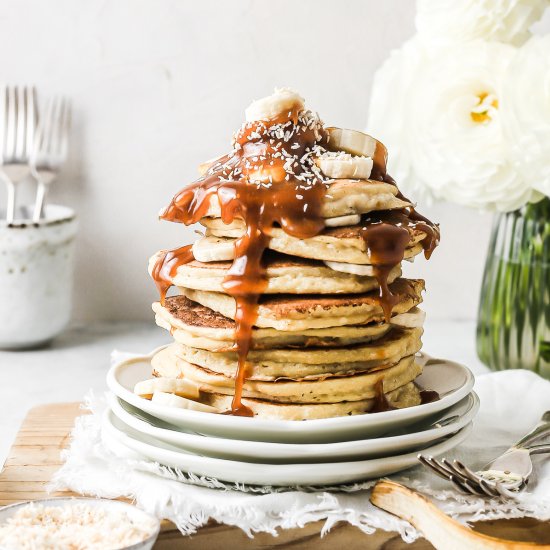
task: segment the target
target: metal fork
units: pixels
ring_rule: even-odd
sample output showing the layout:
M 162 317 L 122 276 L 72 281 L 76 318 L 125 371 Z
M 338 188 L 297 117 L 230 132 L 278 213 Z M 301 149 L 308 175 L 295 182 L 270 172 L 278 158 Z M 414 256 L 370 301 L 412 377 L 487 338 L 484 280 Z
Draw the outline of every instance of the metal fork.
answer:
M 15 216 L 16 198 L 16 185 L 30 173 L 29 160 L 33 145 L 37 119 L 36 98 L 36 91 L 34 87 L 8 87 L 4 89 L 4 105 L 0 110 L 0 114 L 3 118 L 0 136 L 0 177 L 5 183 L 7 187 L 7 199 L 6 220 L 8 225 L 12 224 Z
M 63 163 L 67 157 L 69 132 L 71 121 L 71 113 L 69 101 L 63 97 L 54 97 L 47 102 L 44 114 L 40 119 L 37 129 L 30 160 L 31 172 L 38 184 L 36 198 L 33 213 L 33 222 L 38 222 L 42 215 L 47 191 L 50 184 L 57 176 Z
M 459 460 L 450 461 L 444 458 L 439 461 L 430 456 L 418 455 L 419 461 L 434 471 L 439 476 L 450 481 L 463 493 L 483 496 L 512 498 L 527 485 L 533 466 L 529 455 L 535 454 L 550 453 L 550 443 L 537 445 L 532 444 L 550 434 L 550 411 L 546 411 L 537 425 L 527 434 L 500 456 L 483 467 L 480 471 L 474 472 Z

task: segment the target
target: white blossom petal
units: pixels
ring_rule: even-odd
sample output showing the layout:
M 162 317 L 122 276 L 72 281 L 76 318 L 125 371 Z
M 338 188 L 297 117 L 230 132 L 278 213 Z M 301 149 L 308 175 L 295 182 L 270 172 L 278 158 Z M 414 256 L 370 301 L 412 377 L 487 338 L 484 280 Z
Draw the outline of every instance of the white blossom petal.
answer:
M 462 44 L 458 47 L 443 47 L 430 54 L 421 40 L 413 39 L 391 55 L 375 76 L 370 108 L 368 131 L 382 140 L 389 149 L 389 169 L 405 192 L 427 191 L 431 196 L 481 209 L 513 210 L 525 204 L 533 195 L 531 182 L 518 170 L 511 144 L 503 129 L 501 106 L 504 82 L 508 74 L 508 66 L 516 54 L 516 48 L 497 42 L 473 41 Z
M 503 125 L 506 137 L 511 144 L 517 168 L 531 184 L 534 189 L 550 197 L 550 35 L 542 37 L 536 36 L 530 39 L 523 47 L 518 50 L 511 62 L 503 88 L 502 109 Z
M 447 44 L 480 39 L 499 41 L 516 45 L 522 45 L 531 35 L 529 30 L 532 25 L 541 18 L 545 8 L 550 5 L 549 0 L 417 0 L 416 26 L 421 39 L 433 44 Z

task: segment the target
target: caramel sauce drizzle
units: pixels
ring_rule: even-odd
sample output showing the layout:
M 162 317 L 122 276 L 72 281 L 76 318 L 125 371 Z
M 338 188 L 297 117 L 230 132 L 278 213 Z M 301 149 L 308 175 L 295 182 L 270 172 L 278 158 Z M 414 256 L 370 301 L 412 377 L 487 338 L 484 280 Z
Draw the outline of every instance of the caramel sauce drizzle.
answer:
M 325 226 L 321 210 L 328 183 L 315 165 L 314 158 L 324 151 L 328 138 L 322 124 L 308 112 L 294 109 L 270 121 L 256 121 L 244 124 L 234 138 L 234 148 L 232 152 L 216 160 L 201 178 L 180 191 L 161 214 L 161 219 L 190 225 L 198 222 L 209 213 L 211 202 L 219 202 L 223 223 L 230 224 L 236 219 L 242 219 L 247 227 L 243 236 L 236 240 L 234 261 L 223 283 L 224 290 L 236 300 L 236 319 L 235 348 L 238 358 L 234 396 L 229 414 L 253 417 L 253 412 L 241 402 L 247 371 L 247 357 L 252 341 L 252 330 L 257 318 L 259 300 L 267 285 L 266 271 L 262 259 L 270 240 L 271 228 L 280 227 L 288 234 L 300 239 L 312 238 L 322 232 Z M 391 269 L 401 262 L 410 239 L 409 227 L 427 228 L 429 244 L 424 248 L 428 257 L 438 241 L 438 228 L 412 210 L 399 212 L 370 213 L 366 218 L 362 234 L 372 259 L 380 288 L 380 302 L 387 319 L 399 298 L 392 295 L 386 280 Z M 163 301 L 179 266 L 193 259 L 190 245 L 166 253 L 158 259 L 152 273 Z M 378 168 L 375 174 L 376 179 L 394 182 L 385 174 L 386 148 L 379 150 Z
M 421 390 L 420 393 L 419 391 L 420 395 L 421 404 L 425 404 L 437 401 L 441 398 L 438 392 L 433 390 Z
M 370 177 L 371 180 L 386 181 L 387 177 L 386 169 L 388 156 L 386 147 L 378 141 L 373 156 L 373 165 Z
M 386 394 L 384 392 L 384 377 L 380 377 L 376 382 L 374 386 L 375 393 L 373 406 L 369 412 L 372 413 L 385 412 L 399 408 L 394 406 L 388 401 Z M 425 404 L 437 401 L 441 398 L 437 391 L 430 390 L 419 390 L 420 404 Z
M 193 260 L 192 245 L 187 245 L 173 250 L 163 251 L 157 260 L 152 271 L 152 277 L 156 285 L 160 295 L 160 303 L 164 306 L 167 292 L 172 285 L 172 278 L 176 275 L 178 267 L 187 263 Z
M 236 240 L 234 261 L 223 283 L 224 290 L 236 300 L 236 325 L 235 347 L 238 357 L 238 367 L 235 382 L 235 391 L 230 414 L 252 417 L 253 412 L 240 401 L 247 370 L 247 355 L 251 345 L 253 327 L 257 317 L 258 302 L 267 284 L 265 269 L 262 260 L 264 251 L 269 245 L 271 228 L 279 226 L 292 236 L 302 239 L 310 238 L 320 233 L 325 227 L 321 210 L 327 185 L 313 163 L 318 149 L 327 139 L 323 129 L 316 120 L 305 118 L 295 109 L 282 116 L 270 121 L 257 121 L 245 124 L 234 138 L 235 149 L 229 154 L 219 159 L 209 168 L 204 176 L 178 193 L 161 215 L 161 219 L 187 224 L 196 223 L 208 213 L 211 199 L 216 195 L 221 208 L 221 218 L 226 225 L 238 218 L 244 220 L 246 228 L 244 235 Z M 164 281 L 160 279 L 160 290 L 164 290 Z M 178 263 L 175 258 L 170 270 Z M 159 268 L 158 273 L 162 275 L 163 269 Z
M 384 377 L 380 377 L 376 382 L 374 386 L 375 393 L 373 406 L 369 412 L 372 413 L 384 412 L 397 409 L 392 405 L 391 405 L 386 396 L 383 385 L 384 383 Z
M 411 206 L 402 210 L 378 211 L 372 212 L 363 216 L 361 233 L 366 245 L 380 290 L 380 304 L 384 312 L 385 318 L 389 322 L 393 307 L 399 302 L 400 297 L 392 293 L 388 284 L 388 276 L 392 269 L 403 261 L 405 252 L 411 241 L 411 236 L 415 228 L 427 234 L 420 242 L 423 248 L 426 259 L 428 260 L 439 241 L 439 227 L 416 212 Z
M 389 322 L 393 308 L 399 301 L 399 296 L 392 293 L 388 284 L 388 277 L 393 268 L 400 264 L 404 258 L 405 252 L 410 243 L 412 234 L 415 229 L 421 231 L 426 235 L 420 243 L 423 248 L 425 258 L 429 259 L 433 251 L 439 243 L 440 233 L 439 226 L 418 213 L 414 207 L 410 206 L 401 210 L 377 211 L 362 216 L 363 227 L 361 233 L 365 243 L 380 291 L 379 297 L 386 321 Z M 387 156 L 387 150 L 382 144 L 378 142 L 374 155 L 372 172 L 370 176 L 371 180 L 384 182 L 397 187 L 395 180 L 386 172 Z M 405 202 L 412 203 L 398 189 L 396 197 Z

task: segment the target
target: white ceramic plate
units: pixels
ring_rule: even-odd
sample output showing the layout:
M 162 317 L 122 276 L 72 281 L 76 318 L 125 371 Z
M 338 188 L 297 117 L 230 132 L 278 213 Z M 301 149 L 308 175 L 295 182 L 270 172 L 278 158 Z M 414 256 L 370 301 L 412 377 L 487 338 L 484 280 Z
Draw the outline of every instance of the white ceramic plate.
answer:
M 179 431 L 163 421 L 149 415 L 112 395 L 111 408 L 113 413 L 127 425 L 139 432 L 175 446 L 185 451 L 216 458 L 242 461 L 272 463 L 306 463 L 355 460 L 372 458 L 415 450 L 419 451 L 423 447 L 458 431 L 471 422 L 479 408 L 479 397 L 472 391 L 468 396 L 439 415 L 435 422 L 424 422 L 407 427 L 406 433 L 396 433 L 386 437 L 332 443 L 292 444 L 265 442 L 258 442 L 205 436 L 194 433 Z
M 196 411 L 172 408 L 156 404 L 133 393 L 133 388 L 137 382 L 151 377 L 151 355 L 119 362 L 112 367 L 107 374 L 107 383 L 112 392 L 123 400 L 151 415 L 185 430 L 232 439 L 289 443 L 312 443 L 345 441 L 369 438 L 401 428 L 424 419 L 434 418 L 435 414 L 457 403 L 471 391 L 474 383 L 474 377 L 468 368 L 450 361 L 431 359 L 427 360 L 422 374 L 416 380 L 420 387 L 438 392 L 441 398 L 437 401 L 413 407 L 372 414 L 303 421 L 272 420 L 221 415 Z
M 109 409 L 104 416 L 103 429 L 103 439 L 106 444 L 115 454 L 133 458 L 141 457 L 171 467 L 200 476 L 213 477 L 221 481 L 258 485 L 291 486 L 318 486 L 351 483 L 383 476 L 417 465 L 417 452 L 367 460 L 331 463 L 301 464 L 269 464 L 233 461 L 201 456 L 185 452 L 174 446 L 138 432 L 121 422 Z M 472 429 L 470 423 L 456 434 L 424 450 L 427 455 L 438 456 L 446 453 L 463 441 Z

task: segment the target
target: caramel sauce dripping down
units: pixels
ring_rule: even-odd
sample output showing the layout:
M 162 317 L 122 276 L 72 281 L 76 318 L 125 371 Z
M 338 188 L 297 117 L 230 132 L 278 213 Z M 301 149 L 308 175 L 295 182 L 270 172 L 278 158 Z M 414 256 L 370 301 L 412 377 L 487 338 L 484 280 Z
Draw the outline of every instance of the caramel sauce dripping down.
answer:
M 178 267 L 190 262 L 194 259 L 192 251 L 192 245 L 187 245 L 173 250 L 163 251 L 157 260 L 152 271 L 152 277 L 156 285 L 160 295 L 160 303 L 164 306 L 167 292 L 172 285 L 172 278 L 176 275 Z
M 362 232 L 380 290 L 380 304 L 383 310 L 386 321 L 389 322 L 393 308 L 399 301 L 399 296 L 392 293 L 388 284 L 388 277 L 391 270 L 402 262 L 414 230 L 422 231 L 426 236 L 420 242 L 423 249 L 425 258 L 429 259 L 433 251 L 439 243 L 440 235 L 439 227 L 416 211 L 414 207 L 410 206 L 400 210 L 382 211 L 372 212 L 362 217 L 363 226 Z M 387 173 L 383 173 L 379 170 L 371 178 L 395 185 L 395 181 Z M 396 197 L 406 202 L 412 202 L 398 191 Z
M 378 213 L 365 217 L 361 233 L 366 245 L 380 290 L 380 302 L 386 321 L 389 322 L 393 308 L 399 301 L 399 296 L 391 293 L 388 283 L 388 277 L 391 270 L 403 260 L 405 251 L 410 241 L 410 235 L 408 229 L 393 224 L 389 218 L 392 213 L 387 213 L 388 218 Z
M 256 321 L 259 300 L 268 283 L 262 261 L 263 253 L 269 244 L 271 228 L 279 226 L 290 235 L 302 239 L 311 238 L 324 230 L 324 219 L 321 212 L 326 186 L 321 178 L 312 173 L 300 179 L 303 169 L 301 162 L 288 166 L 289 157 L 301 158 L 313 152 L 311 148 L 327 140 L 324 131 L 311 125 L 300 124 L 299 111 L 294 109 L 276 119 L 269 121 L 257 121 L 245 124 L 235 137 L 235 148 L 233 152 L 219 159 L 209 168 L 204 176 L 178 193 L 161 215 L 161 219 L 187 224 L 196 223 L 208 213 L 211 200 L 217 198 L 221 208 L 221 220 L 228 225 L 236 219 L 244 219 L 246 231 L 236 242 L 234 262 L 223 282 L 223 289 L 236 300 L 236 320 L 235 348 L 238 356 L 238 366 L 235 382 L 235 391 L 230 414 L 242 416 L 252 416 L 253 412 L 241 402 L 242 392 L 247 370 L 247 355 L 251 345 L 253 327 Z M 282 128 L 275 138 L 270 129 L 278 125 Z
M 375 149 L 373 157 L 373 166 L 372 171 L 370 177 L 371 180 L 380 181 L 386 181 L 386 172 L 387 160 L 388 156 L 386 147 L 378 142 Z
M 420 393 L 419 391 L 420 395 L 421 404 L 425 404 L 437 401 L 441 398 L 438 392 L 433 390 L 421 390 Z
M 376 382 L 374 387 L 375 391 L 374 404 L 370 411 L 372 413 L 384 412 L 397 409 L 389 403 L 383 389 L 384 377 L 380 377 Z
M 374 387 L 375 391 L 374 404 L 370 411 L 372 413 L 384 412 L 397 409 L 397 407 L 393 406 L 388 400 L 383 387 L 384 377 L 382 377 L 377 380 Z M 420 400 L 420 404 L 425 404 L 440 400 L 438 392 L 431 390 L 419 390 Z

